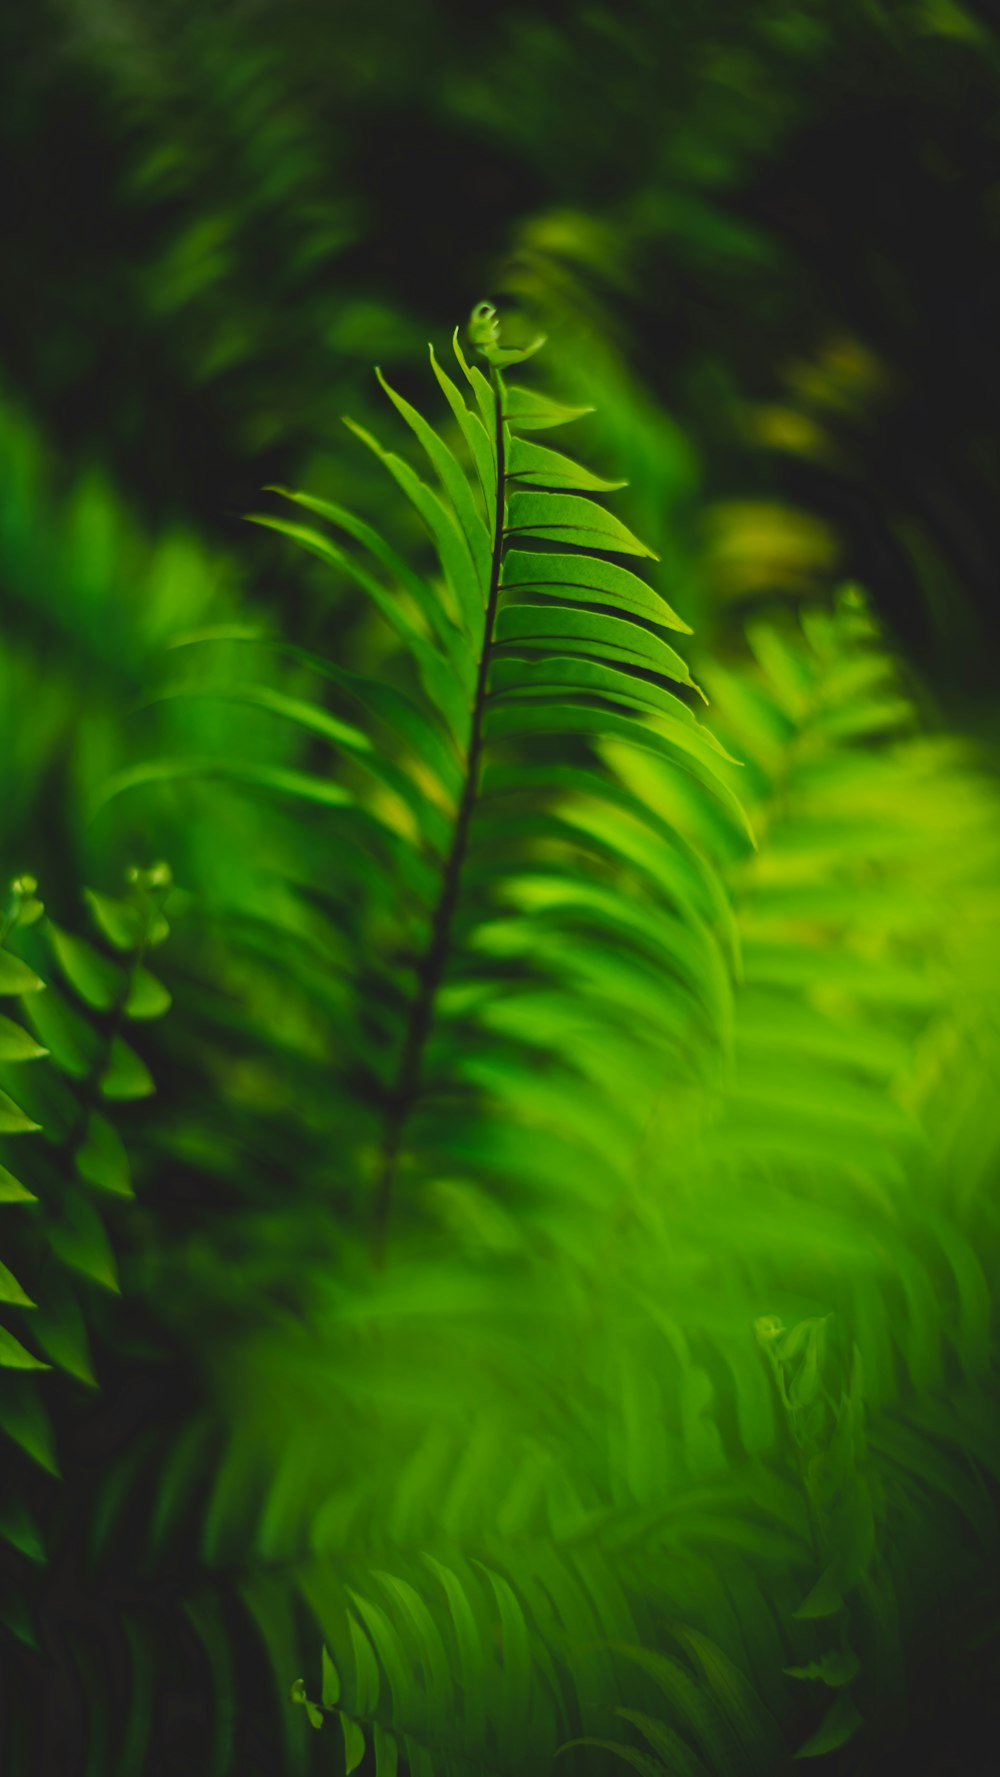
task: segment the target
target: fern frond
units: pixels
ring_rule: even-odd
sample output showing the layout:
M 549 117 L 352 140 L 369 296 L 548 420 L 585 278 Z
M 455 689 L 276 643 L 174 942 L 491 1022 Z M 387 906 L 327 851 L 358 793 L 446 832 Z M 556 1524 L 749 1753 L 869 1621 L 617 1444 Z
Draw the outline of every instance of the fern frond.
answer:
M 521 1124 L 549 1143 L 567 1140 L 574 1170 L 596 1168 L 607 1192 L 634 1144 L 609 1110 L 606 1134 L 580 1147 L 573 1062 L 539 1094 L 535 1054 L 508 1035 L 500 1061 L 475 1060 L 480 1016 L 526 992 L 569 993 L 588 1023 L 641 1021 L 663 1041 L 654 996 L 640 986 L 651 956 L 683 974 L 696 1006 L 705 979 L 715 983 L 713 1022 L 718 1025 L 723 985 L 710 927 L 681 908 L 673 930 L 630 900 L 634 870 L 616 851 L 618 830 L 608 822 L 600 835 L 600 884 L 586 901 L 569 890 L 592 846 L 585 824 L 565 825 L 555 851 L 540 838 L 536 858 L 526 800 L 540 813 L 548 801 L 544 780 L 514 789 L 509 774 L 526 747 L 546 746 L 553 774 L 591 757 L 590 801 L 616 793 L 594 759 L 593 736 L 625 730 L 726 795 L 712 741 L 668 683 L 695 690 L 687 665 L 659 632 L 686 627 L 643 581 L 595 550 L 651 556 L 626 527 L 588 496 L 609 486 L 565 456 L 520 441 L 517 425 L 559 424 L 568 415 L 519 393 L 510 409 L 500 361 L 519 361 L 492 338 L 493 316 L 483 323 L 489 377 L 467 363 L 456 342 L 457 367 L 475 396 L 473 408 L 431 355 L 468 462 L 380 375 L 383 390 L 426 453 L 438 490 L 365 430 L 352 428 L 384 465 L 416 512 L 437 557 L 440 578 L 413 571 L 371 528 L 336 505 L 301 493 L 286 496 L 361 545 L 360 558 L 309 524 L 264 515 L 260 518 L 349 578 L 393 632 L 392 681 L 379 687 L 345 667 L 295 649 L 295 660 L 355 706 L 349 720 L 306 696 L 239 681 L 208 686 L 196 676 L 168 694 L 223 697 L 268 713 L 321 742 L 343 762 L 337 777 L 233 759 L 164 759 L 131 770 L 111 791 L 215 771 L 259 788 L 294 793 L 336 811 L 336 842 L 324 894 L 354 924 L 354 984 L 344 1008 L 344 1043 L 356 1031 L 377 979 L 387 1019 L 379 1017 L 381 1057 L 367 1072 L 372 1127 L 381 1126 L 373 1168 L 360 1149 L 352 1163 L 371 1200 L 380 1251 L 400 1179 L 414 1206 L 437 1179 L 458 1175 L 496 1191 L 512 1164 L 463 1135 L 465 1104 L 491 1104 L 509 1132 Z M 580 967 L 579 934 L 602 934 L 620 955 L 591 978 Z M 388 921 L 375 944 L 365 929 L 364 908 L 379 907 Z M 370 734 L 372 718 L 393 731 L 388 748 Z M 479 889 L 490 869 L 495 877 L 485 900 Z M 558 1165 L 554 1146 L 540 1173 Z M 550 553 L 552 540 L 575 553 Z

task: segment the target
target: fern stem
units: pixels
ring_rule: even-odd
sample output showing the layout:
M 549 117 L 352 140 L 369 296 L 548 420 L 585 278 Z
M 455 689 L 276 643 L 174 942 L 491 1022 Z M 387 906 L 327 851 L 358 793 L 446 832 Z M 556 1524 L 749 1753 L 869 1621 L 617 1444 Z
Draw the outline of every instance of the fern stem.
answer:
M 483 743 L 482 727 L 495 618 L 500 588 L 504 541 L 506 463 L 504 433 L 503 387 L 499 371 L 492 367 L 490 373 L 495 399 L 496 481 L 490 578 L 484 617 L 483 640 L 472 704 L 465 779 L 451 844 L 432 921 L 429 942 L 417 970 L 417 991 L 411 1008 L 400 1059 L 389 1100 L 375 1201 L 375 1263 L 380 1267 L 384 1263 L 393 1192 L 406 1124 L 419 1089 L 424 1053 L 449 952 L 451 928 L 457 905 L 471 819 L 476 800 Z

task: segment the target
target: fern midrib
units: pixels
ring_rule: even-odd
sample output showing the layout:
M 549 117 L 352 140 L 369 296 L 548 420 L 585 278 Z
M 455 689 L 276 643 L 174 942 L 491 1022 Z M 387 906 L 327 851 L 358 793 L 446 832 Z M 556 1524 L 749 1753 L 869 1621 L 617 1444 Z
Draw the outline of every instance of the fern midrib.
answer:
M 483 627 L 483 640 L 472 704 L 465 780 L 427 946 L 417 972 L 417 992 L 412 1004 L 400 1059 L 390 1097 L 375 1204 L 375 1260 L 380 1266 L 384 1261 L 394 1184 L 406 1124 L 419 1090 L 424 1053 L 449 952 L 451 928 L 458 901 L 469 828 L 478 793 L 479 768 L 483 747 L 482 728 L 505 541 L 506 462 L 502 381 L 497 371 L 490 369 L 495 401 L 496 479 L 490 577 Z

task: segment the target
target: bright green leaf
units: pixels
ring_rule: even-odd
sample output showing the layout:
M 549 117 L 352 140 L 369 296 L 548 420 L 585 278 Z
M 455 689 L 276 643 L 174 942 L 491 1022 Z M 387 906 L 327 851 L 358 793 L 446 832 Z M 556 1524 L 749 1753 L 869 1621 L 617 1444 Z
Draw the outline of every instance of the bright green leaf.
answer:
M 0 1134 L 10 1135 L 37 1131 L 41 1126 L 30 1119 L 18 1105 L 5 1093 L 0 1090 Z
M 129 1018 L 140 1020 L 151 1020 L 162 1016 L 171 1006 L 171 996 L 160 981 L 144 968 L 139 968 L 134 973 L 124 1009 Z
M 100 1090 L 103 1097 L 114 1100 L 131 1100 L 151 1095 L 156 1089 L 151 1075 L 143 1060 L 118 1036 L 112 1043 L 109 1064 L 100 1081 Z
M 127 977 L 121 967 L 108 959 L 87 942 L 63 930 L 50 921 L 47 930 L 51 946 L 64 976 L 79 997 L 96 1010 L 107 1011 L 118 1002 L 125 990 Z
M 37 992 L 43 989 L 45 984 L 26 964 L 7 950 L 0 949 L 0 996 L 13 996 Z
M 23 1027 L 12 1020 L 0 1015 L 0 1061 L 7 1062 L 25 1061 L 46 1056 L 47 1050 L 37 1043 Z

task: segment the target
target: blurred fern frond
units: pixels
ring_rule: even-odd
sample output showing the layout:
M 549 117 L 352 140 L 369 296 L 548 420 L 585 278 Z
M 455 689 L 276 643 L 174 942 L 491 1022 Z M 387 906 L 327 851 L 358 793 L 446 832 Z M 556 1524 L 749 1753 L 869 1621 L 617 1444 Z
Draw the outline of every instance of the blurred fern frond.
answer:
M 395 390 L 386 393 L 430 460 L 437 486 L 363 432 L 415 512 L 405 552 L 335 501 L 301 494 L 260 518 L 360 596 L 358 623 L 335 648 L 234 625 L 177 640 L 180 666 L 142 712 L 162 743 L 109 784 L 103 806 L 132 797 L 184 856 L 193 889 L 169 981 L 179 1012 L 163 1029 L 175 1094 L 149 1128 L 155 1178 L 129 1246 L 128 1290 L 154 1329 L 161 1374 L 197 1378 L 197 1405 L 155 1402 L 109 1459 L 81 1530 L 90 1561 L 129 1588 L 106 1657 L 69 1635 L 104 1768 L 128 1777 L 182 1756 L 177 1700 L 199 1696 L 205 1769 L 447 1771 L 770 1773 L 826 1753 L 862 1773 L 895 1745 L 910 1640 L 925 1634 L 947 1571 L 967 1579 L 993 1550 L 1000 1461 L 985 1406 L 994 1384 L 992 1177 L 1000 1131 L 990 1100 L 997 928 L 995 791 L 970 754 L 921 728 L 858 594 L 828 612 L 753 628 L 747 658 L 704 661 L 713 733 L 697 722 L 692 671 L 667 638 L 686 627 L 632 567 L 649 553 L 593 496 L 614 486 L 533 438 L 572 412 L 508 382 L 492 312 L 474 329 L 488 375 L 456 348 L 456 377 L 431 360 L 452 424 L 439 433 Z M 100 1009 L 114 960 L 51 928 L 52 958 L 75 998 Z M 53 1017 L 39 1033 L 71 1079 L 82 1032 Z M 123 1007 L 163 1008 L 142 961 Z M 954 1101 L 980 1108 L 974 1152 Z M 113 951 L 115 916 L 98 897 L 91 906 Z M 941 1561 L 913 1561 L 931 1534 Z

